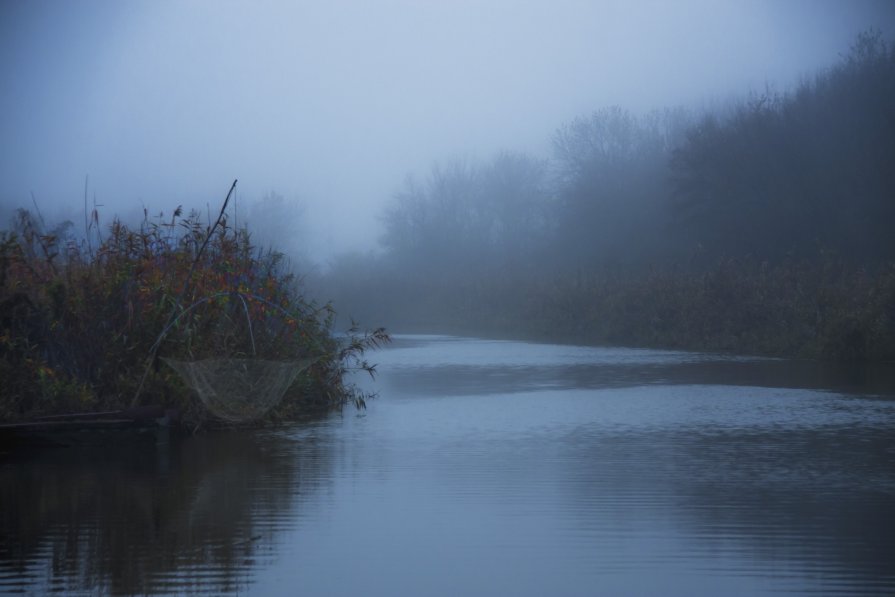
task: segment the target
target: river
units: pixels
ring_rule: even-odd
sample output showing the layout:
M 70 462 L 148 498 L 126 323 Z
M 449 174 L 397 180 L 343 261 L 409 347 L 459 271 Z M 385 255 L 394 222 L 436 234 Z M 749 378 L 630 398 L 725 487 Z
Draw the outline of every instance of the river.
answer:
M 842 369 L 818 363 L 663 351 L 570 346 L 436 336 L 398 336 L 390 347 L 371 355 L 380 370 L 375 382 L 359 381 L 380 393 L 363 412 L 347 409 L 322 421 L 273 430 L 206 434 L 186 439 L 50 450 L 2 456 L 0 467 L 0 594 L 190 594 L 426 596 L 662 595 L 895 595 L 895 372 L 891 366 Z

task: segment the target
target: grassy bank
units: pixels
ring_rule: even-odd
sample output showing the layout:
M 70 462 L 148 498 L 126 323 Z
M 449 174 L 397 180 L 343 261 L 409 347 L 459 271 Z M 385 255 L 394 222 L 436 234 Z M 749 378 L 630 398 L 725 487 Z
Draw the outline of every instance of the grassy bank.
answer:
M 532 321 L 539 321 L 543 333 L 553 328 L 589 342 L 733 352 L 737 353 L 850 361 L 895 360 L 895 269 L 890 267 L 875 275 L 837 263 L 818 265 L 785 263 L 776 266 L 731 260 L 721 262 L 714 268 L 701 274 L 667 271 L 623 278 L 606 277 L 549 286 L 527 307 Z
M 305 301 L 298 281 L 290 274 L 277 253 L 253 247 L 247 232 L 229 227 L 225 220 L 204 224 L 195 213 L 183 217 L 179 209 L 167 219 L 145 220 L 134 229 L 117 220 L 102 234 L 97 224 L 88 228 L 88 238 L 75 238 L 68 223 L 49 231 L 41 220 L 20 209 L 15 225 L 0 234 L 0 406 L 0 421 L 16 421 L 54 413 L 114 410 L 137 404 L 157 404 L 178 409 L 189 424 L 211 423 L 211 418 L 177 374 L 157 357 L 191 360 L 213 357 L 255 356 L 272 360 L 313 359 L 313 364 L 294 382 L 279 405 L 266 416 L 268 420 L 309 416 L 354 401 L 361 405 L 365 397 L 342 379 L 349 368 L 374 369 L 362 359 L 365 351 L 389 339 L 382 330 L 338 340 L 332 333 L 333 308 Z
M 433 277 L 422 279 L 390 278 L 387 273 L 370 277 L 367 296 L 375 293 L 380 301 L 353 302 L 350 294 L 336 293 L 339 308 L 364 320 L 386 321 L 392 329 L 473 333 L 583 343 L 670 348 L 842 361 L 895 361 L 895 263 L 869 271 L 832 258 L 821 262 L 785 262 L 773 265 L 749 260 L 722 260 L 712 267 L 692 272 L 674 268 L 635 273 L 601 272 L 552 273 L 506 270 L 470 275 L 457 282 Z

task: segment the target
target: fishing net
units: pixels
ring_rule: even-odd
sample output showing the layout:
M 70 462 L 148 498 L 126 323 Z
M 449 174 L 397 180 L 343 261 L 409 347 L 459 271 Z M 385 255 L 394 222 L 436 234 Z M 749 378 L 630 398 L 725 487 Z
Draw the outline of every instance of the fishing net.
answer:
M 163 361 L 174 369 L 189 386 L 196 392 L 203 403 L 212 414 L 225 421 L 237 423 L 250 421 L 260 418 L 279 403 L 286 391 L 300 373 L 312 364 L 316 358 L 290 361 L 273 361 L 255 358 L 214 358 L 192 361 L 184 361 L 161 357 Z

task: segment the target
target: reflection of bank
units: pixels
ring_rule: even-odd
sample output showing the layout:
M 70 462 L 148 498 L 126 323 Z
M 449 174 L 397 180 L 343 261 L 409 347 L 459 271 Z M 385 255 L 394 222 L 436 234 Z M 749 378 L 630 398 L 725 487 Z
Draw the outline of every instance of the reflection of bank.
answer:
M 592 433 L 583 428 L 573 437 L 574 455 L 561 461 L 590 465 L 561 471 L 574 491 L 569 494 L 576 527 L 601 529 L 609 541 L 618 540 L 606 551 L 641 550 L 636 556 L 649 555 L 673 587 L 672 575 L 691 562 L 724 562 L 729 570 L 745 579 L 756 576 L 759 569 L 779 583 L 791 582 L 793 592 L 809 592 L 809 581 L 822 594 L 859 595 L 890 594 L 895 581 L 891 563 L 895 560 L 895 520 L 891 506 L 894 492 L 892 428 L 887 419 L 822 423 L 806 420 L 803 426 L 752 426 L 696 425 L 667 429 L 658 426 Z M 681 539 L 666 553 L 668 546 L 657 540 L 669 526 Z M 685 391 L 711 393 L 719 390 L 693 387 Z M 638 388 L 634 392 L 668 392 L 667 387 L 654 390 Z M 847 397 L 841 397 L 842 408 L 847 408 Z M 608 569 L 618 560 L 608 560 Z
M 276 534 L 288 526 L 301 478 L 319 479 L 330 461 L 323 446 L 308 438 L 299 443 L 270 433 L 234 432 L 157 443 L 154 448 L 141 445 L 48 450 L 5 461 L 0 468 L 0 593 L 8 591 L 42 594 L 52 591 L 125 594 L 201 590 L 216 593 L 237 591 L 250 584 L 259 554 L 266 553 Z

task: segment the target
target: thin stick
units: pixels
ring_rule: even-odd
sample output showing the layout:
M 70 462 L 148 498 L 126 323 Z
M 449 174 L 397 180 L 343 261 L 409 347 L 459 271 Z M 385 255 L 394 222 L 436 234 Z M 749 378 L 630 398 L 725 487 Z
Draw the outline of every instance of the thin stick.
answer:
M 220 224 L 224 217 L 227 206 L 230 199 L 236 186 L 238 179 L 235 179 L 224 201 L 220 212 L 214 224 L 210 230 L 198 252 L 196 257 L 193 262 L 189 271 L 184 289 L 181 294 L 181 298 L 185 293 L 189 286 L 192 275 L 208 243 L 212 237 L 216 229 Z
M 41 234 L 46 233 L 46 223 L 44 219 L 41 211 L 37 202 L 35 195 L 33 191 L 30 192 L 32 201 L 38 216 L 41 226 Z
M 84 211 L 85 233 L 85 237 L 87 244 L 88 252 L 91 256 L 93 254 L 90 238 L 89 213 L 88 208 L 88 191 L 89 175 L 85 175 L 84 200 Z
M 217 219 L 212 226 L 192 263 L 183 288 L 177 298 L 169 318 L 160 335 L 150 350 L 146 368 L 131 403 L 132 407 L 136 407 L 146 379 L 154 361 L 162 340 L 170 327 L 177 319 L 182 300 L 189 290 L 193 274 L 205 249 L 224 216 L 226 208 L 239 179 L 235 179 L 226 196 Z

